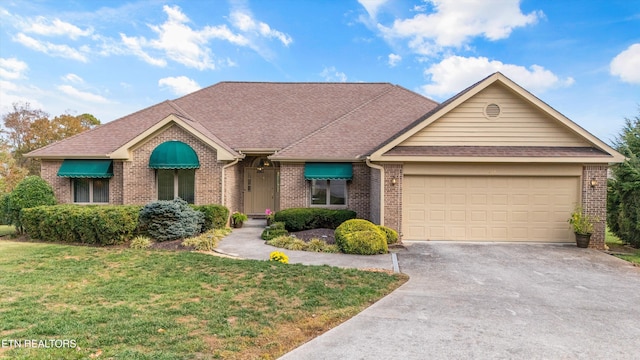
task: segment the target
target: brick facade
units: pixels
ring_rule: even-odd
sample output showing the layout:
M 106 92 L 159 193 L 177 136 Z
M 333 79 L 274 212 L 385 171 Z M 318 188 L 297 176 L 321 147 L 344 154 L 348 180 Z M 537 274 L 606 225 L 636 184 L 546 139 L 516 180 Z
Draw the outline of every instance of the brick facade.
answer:
M 381 175 L 381 171 L 370 167 L 370 193 L 369 197 L 370 207 L 370 221 L 380 225 L 380 212 L 381 208 L 380 204 L 381 194 L 380 187 Z
M 281 163 L 280 168 L 280 209 L 294 208 L 299 207 L 307 207 L 309 204 L 310 189 L 308 183 L 304 177 L 304 163 Z
M 589 214 L 598 218 L 599 220 L 594 227 L 594 232 L 591 237 L 590 247 L 598 249 L 604 249 L 605 242 L 606 212 L 607 188 L 607 174 L 608 164 L 598 164 L 596 165 L 588 165 L 583 167 L 582 186 L 582 203 L 585 213 Z M 598 185 L 592 186 L 591 184 L 592 179 L 596 181 Z
M 152 152 L 157 146 L 166 141 L 175 140 L 181 141 L 191 146 L 198 156 L 200 168 L 195 170 L 195 204 L 204 204 L 221 203 L 221 169 L 224 164 L 217 161 L 216 151 L 180 127 L 174 125 L 165 129 L 132 150 L 132 161 L 125 162 L 123 171 L 124 175 L 123 184 L 124 193 L 123 200 L 125 204 L 144 204 L 157 199 L 157 188 L 155 170 L 149 168 L 149 159 Z
M 370 181 L 371 169 L 364 163 L 353 163 L 353 176 L 352 180 L 347 182 L 347 197 L 348 195 L 347 203 L 349 209 L 356 211 L 358 218 L 371 219 L 370 199 L 370 195 L 371 179 Z
M 41 160 L 41 177 L 51 185 L 54 191 L 55 196 L 59 204 L 66 204 L 72 202 L 71 193 L 71 182 L 69 178 L 63 177 L 58 177 L 57 174 L 59 169 L 62 164 L 63 160 Z
M 384 170 L 384 203 L 385 210 L 384 213 L 384 225 L 398 231 L 399 235 L 402 235 L 402 194 L 403 164 L 383 164 Z M 396 183 L 394 185 L 393 183 L 394 178 Z

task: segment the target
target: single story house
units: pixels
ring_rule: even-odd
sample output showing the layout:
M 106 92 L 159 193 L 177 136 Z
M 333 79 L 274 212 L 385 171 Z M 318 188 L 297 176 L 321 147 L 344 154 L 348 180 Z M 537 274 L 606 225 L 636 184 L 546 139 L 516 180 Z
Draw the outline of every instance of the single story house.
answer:
M 624 161 L 622 155 L 502 74 L 496 72 L 440 104 L 397 85 L 386 83 L 294 83 L 222 82 L 174 100 L 168 100 L 27 154 L 42 160 L 41 176 L 52 185 L 59 203 L 104 204 L 143 204 L 154 200 L 180 197 L 195 204 L 218 203 L 253 216 L 291 207 L 353 208 L 360 217 L 398 230 L 404 240 L 436 240 L 570 242 L 574 240 L 567 219 L 576 205 L 582 205 L 587 211 L 605 220 L 608 164 Z M 591 245 L 604 247 L 604 223 L 599 223 Z

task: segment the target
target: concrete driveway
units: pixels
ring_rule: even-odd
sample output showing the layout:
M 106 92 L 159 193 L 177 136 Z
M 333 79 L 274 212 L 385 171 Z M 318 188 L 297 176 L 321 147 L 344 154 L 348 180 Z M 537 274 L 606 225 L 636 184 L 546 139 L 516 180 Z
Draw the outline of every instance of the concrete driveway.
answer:
M 400 269 L 411 276 L 410 281 L 394 292 L 352 319 L 285 355 L 282 359 L 620 359 L 640 359 L 640 268 L 595 250 L 577 248 L 572 245 L 430 242 L 407 244 L 408 250 L 398 254 Z

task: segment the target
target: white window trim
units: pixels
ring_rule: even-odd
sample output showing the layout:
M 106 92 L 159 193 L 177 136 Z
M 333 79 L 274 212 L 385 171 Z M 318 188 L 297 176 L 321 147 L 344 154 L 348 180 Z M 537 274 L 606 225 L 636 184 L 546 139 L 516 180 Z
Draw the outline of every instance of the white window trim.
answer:
M 309 195 L 308 199 L 309 203 L 309 207 L 318 208 L 343 209 L 348 208 L 349 200 L 349 195 L 348 197 L 349 191 L 348 180 L 340 180 L 344 182 L 345 204 L 330 204 L 330 183 L 331 179 L 317 179 L 320 180 L 328 180 L 328 185 L 326 195 L 325 204 L 313 204 L 313 180 L 309 180 Z
M 106 179 L 109 190 L 109 198 L 107 202 L 93 202 L 93 184 L 94 178 L 88 178 L 89 182 L 89 202 L 75 202 L 75 180 L 81 178 L 70 178 L 71 184 L 71 200 L 72 204 L 83 205 L 105 205 L 110 204 L 111 196 L 110 179 Z M 99 180 L 104 180 L 103 178 Z

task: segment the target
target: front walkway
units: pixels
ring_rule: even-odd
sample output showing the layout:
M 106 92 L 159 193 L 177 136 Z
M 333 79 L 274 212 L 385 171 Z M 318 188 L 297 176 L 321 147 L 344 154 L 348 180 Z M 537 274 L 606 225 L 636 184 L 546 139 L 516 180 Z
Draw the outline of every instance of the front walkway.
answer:
M 231 234 L 227 236 L 218 244 L 217 251 L 227 255 L 231 255 L 241 258 L 261 260 L 268 260 L 271 252 L 276 251 L 283 251 L 289 258 L 289 263 L 299 263 L 307 265 L 327 265 L 348 268 L 371 269 L 380 269 L 393 270 L 392 255 L 386 254 L 370 256 L 340 254 L 322 253 L 288 250 L 275 247 L 265 244 L 265 241 L 260 238 L 262 231 L 266 225 L 265 219 L 249 219 L 241 229 L 234 229 Z

